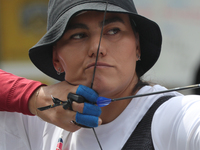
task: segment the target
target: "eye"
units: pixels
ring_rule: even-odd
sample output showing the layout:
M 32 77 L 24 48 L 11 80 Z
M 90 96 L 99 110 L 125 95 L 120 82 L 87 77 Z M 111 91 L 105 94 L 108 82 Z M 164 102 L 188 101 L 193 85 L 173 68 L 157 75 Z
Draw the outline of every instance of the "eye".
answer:
M 73 35 L 69 38 L 74 39 L 81 39 L 87 36 L 85 35 L 87 34 L 82 33 L 78 33 Z
M 114 28 L 110 30 L 107 32 L 107 34 L 112 35 L 118 34 L 117 33 L 121 30 L 118 28 Z

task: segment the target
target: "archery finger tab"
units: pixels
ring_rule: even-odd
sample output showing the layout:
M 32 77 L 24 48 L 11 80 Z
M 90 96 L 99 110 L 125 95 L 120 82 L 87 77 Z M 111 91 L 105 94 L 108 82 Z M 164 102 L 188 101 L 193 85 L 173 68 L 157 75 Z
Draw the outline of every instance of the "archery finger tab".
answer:
M 67 103 L 63 104 L 63 109 L 68 110 L 66 109 L 73 110 L 72 107 L 72 101 L 70 100 L 68 100 Z
M 97 127 L 100 123 L 101 124 L 102 121 L 97 117 L 95 116 L 85 115 L 78 112 L 76 114 L 76 118 L 75 118 L 77 123 L 85 126 L 93 128 L 93 127 Z
M 95 105 L 87 103 L 84 103 L 83 114 L 88 115 L 97 116 L 98 118 L 101 114 L 101 108 Z
M 98 99 L 98 94 L 92 89 L 83 85 L 79 85 L 79 87 L 77 89 L 76 94 L 83 96 L 85 98 L 89 101 L 93 103 L 96 103 L 97 97 Z
M 69 99 L 78 103 L 85 103 L 83 102 L 87 101 L 83 96 L 71 93 L 69 93 L 67 97 L 68 101 Z
M 85 103 L 83 102 L 87 101 L 83 96 L 71 93 L 69 93 L 67 97 L 68 100 L 67 101 L 64 105 L 63 103 L 63 109 L 66 109 L 64 110 L 68 109 L 73 110 L 72 105 L 73 102 L 81 103 Z

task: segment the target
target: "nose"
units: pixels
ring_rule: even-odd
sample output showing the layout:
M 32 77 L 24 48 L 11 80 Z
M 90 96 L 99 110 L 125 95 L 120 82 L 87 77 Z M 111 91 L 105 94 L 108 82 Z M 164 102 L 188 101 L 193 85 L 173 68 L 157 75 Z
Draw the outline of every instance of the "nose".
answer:
M 105 45 L 103 38 L 100 39 L 100 36 L 96 36 L 92 38 L 91 37 L 90 46 L 88 52 L 89 57 L 96 57 L 97 55 L 97 51 L 98 53 L 98 57 L 102 57 L 106 56 L 107 53 Z

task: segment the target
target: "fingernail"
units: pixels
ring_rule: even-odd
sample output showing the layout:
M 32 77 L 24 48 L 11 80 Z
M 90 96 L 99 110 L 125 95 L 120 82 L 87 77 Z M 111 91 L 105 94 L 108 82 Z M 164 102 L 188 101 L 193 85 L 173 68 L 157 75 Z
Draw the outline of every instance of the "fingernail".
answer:
M 102 121 L 99 117 L 98 124 L 99 125 L 103 124 L 102 123 Z

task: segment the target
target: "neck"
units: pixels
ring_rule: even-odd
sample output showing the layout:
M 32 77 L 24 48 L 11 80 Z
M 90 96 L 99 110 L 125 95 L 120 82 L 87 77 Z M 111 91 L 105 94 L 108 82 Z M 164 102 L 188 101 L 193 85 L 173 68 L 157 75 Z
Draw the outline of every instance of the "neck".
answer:
M 105 124 L 110 122 L 117 118 L 124 110 L 128 105 L 130 103 L 131 99 L 128 99 L 126 100 L 113 102 L 107 106 L 106 106 L 102 108 L 102 113 L 100 117 L 102 120 L 103 121 L 102 124 Z
M 102 120 L 103 121 L 102 124 L 105 124 L 110 122 L 117 118 L 125 109 L 128 106 L 132 99 L 125 99 L 127 100 L 123 100 L 112 102 L 107 106 L 100 108 L 102 109 L 102 113 L 100 117 Z M 126 90 L 114 98 L 124 97 L 126 96 L 135 95 L 138 91 L 140 89 L 137 89 L 133 94 L 133 90 L 135 86 L 136 85 L 138 80 L 133 80 L 135 81 L 131 83 L 133 84 L 130 84 Z

